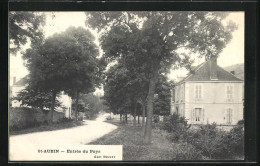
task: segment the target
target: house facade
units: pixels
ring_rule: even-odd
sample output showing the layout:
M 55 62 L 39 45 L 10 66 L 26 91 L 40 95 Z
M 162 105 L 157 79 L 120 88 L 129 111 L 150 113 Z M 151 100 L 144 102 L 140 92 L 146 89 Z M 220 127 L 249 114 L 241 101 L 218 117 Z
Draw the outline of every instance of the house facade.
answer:
M 183 79 L 180 82 L 176 83 L 174 89 L 172 90 L 171 109 L 171 113 L 176 113 L 186 118 L 189 124 L 204 124 L 216 122 L 219 125 L 235 125 L 238 121 L 243 119 L 243 104 L 244 88 L 244 84 L 243 80 L 239 79 L 232 74 L 226 71 L 222 68 L 217 65 L 217 59 L 211 59 L 201 64 L 195 68 Z
M 59 107 L 54 110 L 58 112 L 63 112 L 65 117 L 67 118 L 71 118 L 72 99 L 68 95 L 63 92 L 62 91 L 60 95 L 57 99 L 61 102 L 62 107 Z M 20 91 L 22 91 L 27 86 L 26 83 L 26 77 L 25 77 L 21 79 L 16 82 L 16 77 L 13 77 L 13 80 L 10 85 L 10 98 L 16 97 Z M 9 100 L 11 101 L 10 106 L 13 107 L 20 107 L 22 103 L 16 100 Z

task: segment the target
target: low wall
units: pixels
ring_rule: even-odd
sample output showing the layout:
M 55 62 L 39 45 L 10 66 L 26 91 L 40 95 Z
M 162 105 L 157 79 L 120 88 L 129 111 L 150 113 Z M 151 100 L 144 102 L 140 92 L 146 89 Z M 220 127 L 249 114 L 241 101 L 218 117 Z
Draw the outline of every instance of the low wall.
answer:
M 9 126 L 11 130 L 14 129 L 20 129 L 35 126 L 44 122 L 47 122 L 50 116 L 50 111 L 49 111 L 45 113 L 42 110 L 29 108 L 23 107 L 16 107 L 14 108 L 10 108 L 9 111 Z M 54 111 L 53 121 L 56 122 L 64 117 L 64 113 Z

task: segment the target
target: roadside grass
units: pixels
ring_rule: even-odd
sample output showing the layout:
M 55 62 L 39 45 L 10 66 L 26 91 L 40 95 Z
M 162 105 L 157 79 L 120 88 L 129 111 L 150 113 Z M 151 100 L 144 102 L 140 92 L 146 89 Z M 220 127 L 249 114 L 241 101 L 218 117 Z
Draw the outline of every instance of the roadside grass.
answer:
M 152 143 L 146 146 L 143 141 L 143 135 L 141 127 L 137 127 L 116 123 L 112 123 L 118 126 L 118 128 L 110 133 L 93 142 L 88 144 L 103 145 L 123 145 L 123 161 L 151 161 L 162 160 L 169 161 L 176 160 L 178 156 L 177 156 L 180 146 L 170 142 L 167 140 L 168 133 L 162 130 L 158 129 L 152 129 Z M 174 147 L 179 147 L 177 149 Z M 186 149 L 181 149 L 184 150 Z
M 45 123 L 39 124 L 35 126 L 29 128 L 16 130 L 10 130 L 9 128 L 9 134 L 10 136 L 15 135 L 25 134 L 30 133 L 38 132 L 49 131 L 59 130 L 64 129 L 71 128 L 83 125 L 82 121 L 74 121 L 70 120 L 72 121 L 65 121 L 55 122 L 51 124 Z

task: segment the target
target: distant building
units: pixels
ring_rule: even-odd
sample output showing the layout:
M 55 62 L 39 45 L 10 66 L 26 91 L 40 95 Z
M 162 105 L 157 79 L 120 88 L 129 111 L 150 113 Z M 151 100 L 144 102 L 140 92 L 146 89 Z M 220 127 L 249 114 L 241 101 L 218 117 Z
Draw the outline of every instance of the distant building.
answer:
M 10 98 L 16 97 L 20 91 L 23 91 L 21 90 L 25 89 L 26 85 L 26 78 L 28 77 L 25 77 L 21 79 L 18 81 L 16 81 L 16 77 L 13 77 L 13 81 L 11 82 L 10 89 Z M 16 100 L 12 100 L 14 101 L 11 101 L 11 106 L 14 107 L 20 107 L 21 104 L 22 103 Z
M 58 99 L 63 107 L 57 107 L 55 111 L 59 112 L 63 112 L 65 117 L 67 118 L 71 118 L 71 111 L 72 101 L 71 97 L 70 97 L 63 92 L 61 92 L 60 97 Z M 10 98 L 16 97 L 20 91 L 21 92 L 24 88 L 25 89 L 27 81 L 26 82 L 27 77 L 23 77 L 23 78 L 16 82 L 16 77 L 13 77 L 13 81 L 10 85 Z M 11 100 L 11 104 L 10 102 L 11 107 L 20 107 L 21 105 L 21 100 L 20 102 L 16 100 Z
M 217 59 L 211 59 L 199 65 L 190 72 L 187 77 L 176 83 L 172 91 L 171 108 L 171 113 L 176 113 L 186 118 L 190 124 L 204 124 L 216 122 L 217 124 L 226 125 L 235 125 L 238 121 L 243 119 L 243 106 L 244 82 L 233 74 L 226 71 L 222 68 L 217 65 Z

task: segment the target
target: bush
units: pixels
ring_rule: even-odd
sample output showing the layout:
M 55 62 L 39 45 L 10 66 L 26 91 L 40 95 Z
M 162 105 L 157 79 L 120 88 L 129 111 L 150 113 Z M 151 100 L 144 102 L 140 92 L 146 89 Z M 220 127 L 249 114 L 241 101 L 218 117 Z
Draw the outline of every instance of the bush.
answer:
M 194 130 L 189 130 L 190 126 L 185 119 L 174 114 L 164 119 L 166 120 L 160 125 L 161 129 L 165 130 L 170 133 L 166 138 L 172 142 L 176 142 L 180 143 L 188 149 L 190 150 L 185 151 L 180 151 L 180 154 L 175 157 L 179 160 L 184 160 L 188 159 L 192 160 L 193 156 L 191 155 L 194 153 L 199 153 L 204 156 L 210 159 L 214 158 L 215 159 L 232 159 L 243 158 L 244 154 L 244 134 L 243 121 L 239 121 L 235 127 L 228 132 L 218 129 L 215 123 L 211 124 L 201 125 L 198 129 Z M 186 141 L 187 145 L 182 143 Z M 191 154 L 185 154 L 189 152 Z
M 219 154 L 223 154 L 223 139 L 226 133 L 225 132 L 218 129 L 217 130 L 217 126 L 214 122 L 213 124 L 202 125 L 196 132 L 190 133 L 190 137 L 187 138 L 186 141 L 191 144 L 195 146 L 196 148 L 197 149 L 201 151 L 203 155 L 207 156 L 211 159 L 212 158 L 216 158 Z
M 156 123 L 153 123 L 152 125 L 153 130 L 154 129 L 163 130 L 164 123 L 160 121 Z
M 223 139 L 223 151 L 226 155 L 224 157 L 228 156 L 233 158 L 238 157 L 242 157 L 243 159 L 244 153 L 244 133 L 243 122 L 239 121 L 237 126 L 236 126 L 227 133 Z
M 193 145 L 189 144 L 186 142 L 182 142 L 174 146 L 175 151 L 176 149 L 176 154 L 177 154 L 173 160 L 201 160 L 203 157 L 200 151 L 197 150 Z
M 107 116 L 109 117 L 106 117 L 106 120 L 112 120 L 111 116 Z
M 58 123 L 65 123 L 72 122 L 74 120 L 70 118 L 63 117 L 62 119 L 59 119 Z
M 160 115 L 153 115 L 153 121 L 154 123 L 158 123 L 160 121 L 159 116 Z
M 192 126 L 187 124 L 187 120 L 185 118 L 178 116 L 180 115 L 174 114 L 167 117 L 166 117 L 163 123 L 162 128 L 163 129 L 170 133 L 170 138 L 169 136 L 170 141 L 175 142 L 179 141 L 181 139 L 187 135 L 188 129 Z

